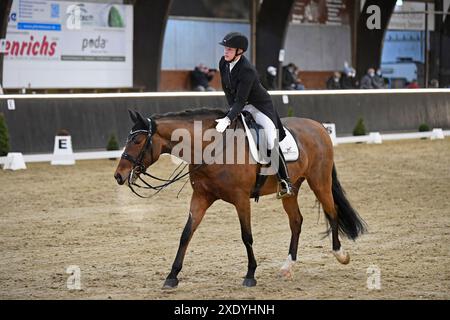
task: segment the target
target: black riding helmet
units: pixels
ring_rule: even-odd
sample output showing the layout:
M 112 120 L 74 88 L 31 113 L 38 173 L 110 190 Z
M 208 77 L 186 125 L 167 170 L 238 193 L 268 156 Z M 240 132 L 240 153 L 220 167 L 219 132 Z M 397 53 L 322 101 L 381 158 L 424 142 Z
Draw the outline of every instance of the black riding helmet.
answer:
M 220 45 L 232 48 L 241 49 L 245 52 L 248 48 L 248 40 L 246 36 L 238 32 L 231 32 L 226 35 L 221 42 L 219 42 Z

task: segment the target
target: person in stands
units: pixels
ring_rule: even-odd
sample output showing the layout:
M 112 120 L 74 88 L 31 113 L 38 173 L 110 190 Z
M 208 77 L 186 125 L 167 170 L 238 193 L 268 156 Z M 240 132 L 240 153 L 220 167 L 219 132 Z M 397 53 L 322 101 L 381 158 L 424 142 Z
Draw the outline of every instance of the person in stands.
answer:
M 209 83 L 213 78 L 216 71 L 215 69 L 211 69 L 207 67 L 207 66 L 203 64 L 198 64 L 192 72 L 191 70 L 191 79 L 192 89 L 195 91 L 214 91 L 216 90 L 212 87 L 211 87 Z

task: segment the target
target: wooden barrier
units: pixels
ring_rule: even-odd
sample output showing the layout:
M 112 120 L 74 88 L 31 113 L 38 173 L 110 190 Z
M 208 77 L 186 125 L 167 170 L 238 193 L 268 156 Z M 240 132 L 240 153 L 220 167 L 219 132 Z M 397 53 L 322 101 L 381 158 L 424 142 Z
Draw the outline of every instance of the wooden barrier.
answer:
M 190 74 L 191 70 L 161 70 L 161 76 L 159 88 L 159 91 L 192 91 L 192 87 Z M 217 90 L 222 90 L 221 83 L 220 73 L 217 71 L 209 85 Z
M 190 70 L 162 70 L 161 75 L 159 91 L 191 91 L 192 89 L 190 74 Z M 329 77 L 333 75 L 333 71 L 302 71 L 299 76 L 306 89 L 326 89 L 326 82 Z M 211 86 L 217 90 L 222 90 L 220 75 L 218 71 L 210 83 Z
M 160 76 L 159 92 L 179 92 L 192 91 L 190 72 L 192 70 L 162 70 Z M 146 91 L 141 87 L 132 87 L 128 88 L 85 88 L 67 89 L 45 88 L 25 88 L 25 93 L 49 94 L 68 93 L 115 93 L 142 92 Z M 333 75 L 333 71 L 302 71 L 299 76 L 305 88 L 314 90 L 321 89 L 326 89 L 326 82 L 329 77 Z M 222 91 L 220 73 L 217 72 L 210 83 L 210 86 L 219 91 Z M 4 94 L 21 94 L 23 89 L 21 88 L 4 88 Z

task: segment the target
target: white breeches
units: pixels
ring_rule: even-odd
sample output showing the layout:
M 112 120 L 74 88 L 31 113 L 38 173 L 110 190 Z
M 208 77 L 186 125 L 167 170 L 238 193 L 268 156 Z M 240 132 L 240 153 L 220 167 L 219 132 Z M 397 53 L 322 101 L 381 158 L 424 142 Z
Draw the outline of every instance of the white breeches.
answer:
M 272 120 L 259 110 L 251 104 L 247 104 L 243 109 L 244 110 L 250 112 L 256 122 L 257 123 L 263 127 L 266 135 L 268 147 L 268 149 L 272 150 L 274 148 L 276 139 L 277 139 L 277 131 L 275 125 L 272 121 Z

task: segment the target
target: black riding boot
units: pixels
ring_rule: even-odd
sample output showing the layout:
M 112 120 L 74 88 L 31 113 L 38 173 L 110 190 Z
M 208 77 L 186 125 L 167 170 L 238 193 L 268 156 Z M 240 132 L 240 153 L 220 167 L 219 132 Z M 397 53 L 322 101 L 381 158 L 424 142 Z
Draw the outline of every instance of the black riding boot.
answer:
M 280 185 L 280 190 L 277 194 L 277 198 L 279 199 L 293 195 L 292 184 L 291 184 L 285 159 L 281 149 L 278 150 L 279 159 L 279 163 L 277 175 Z

